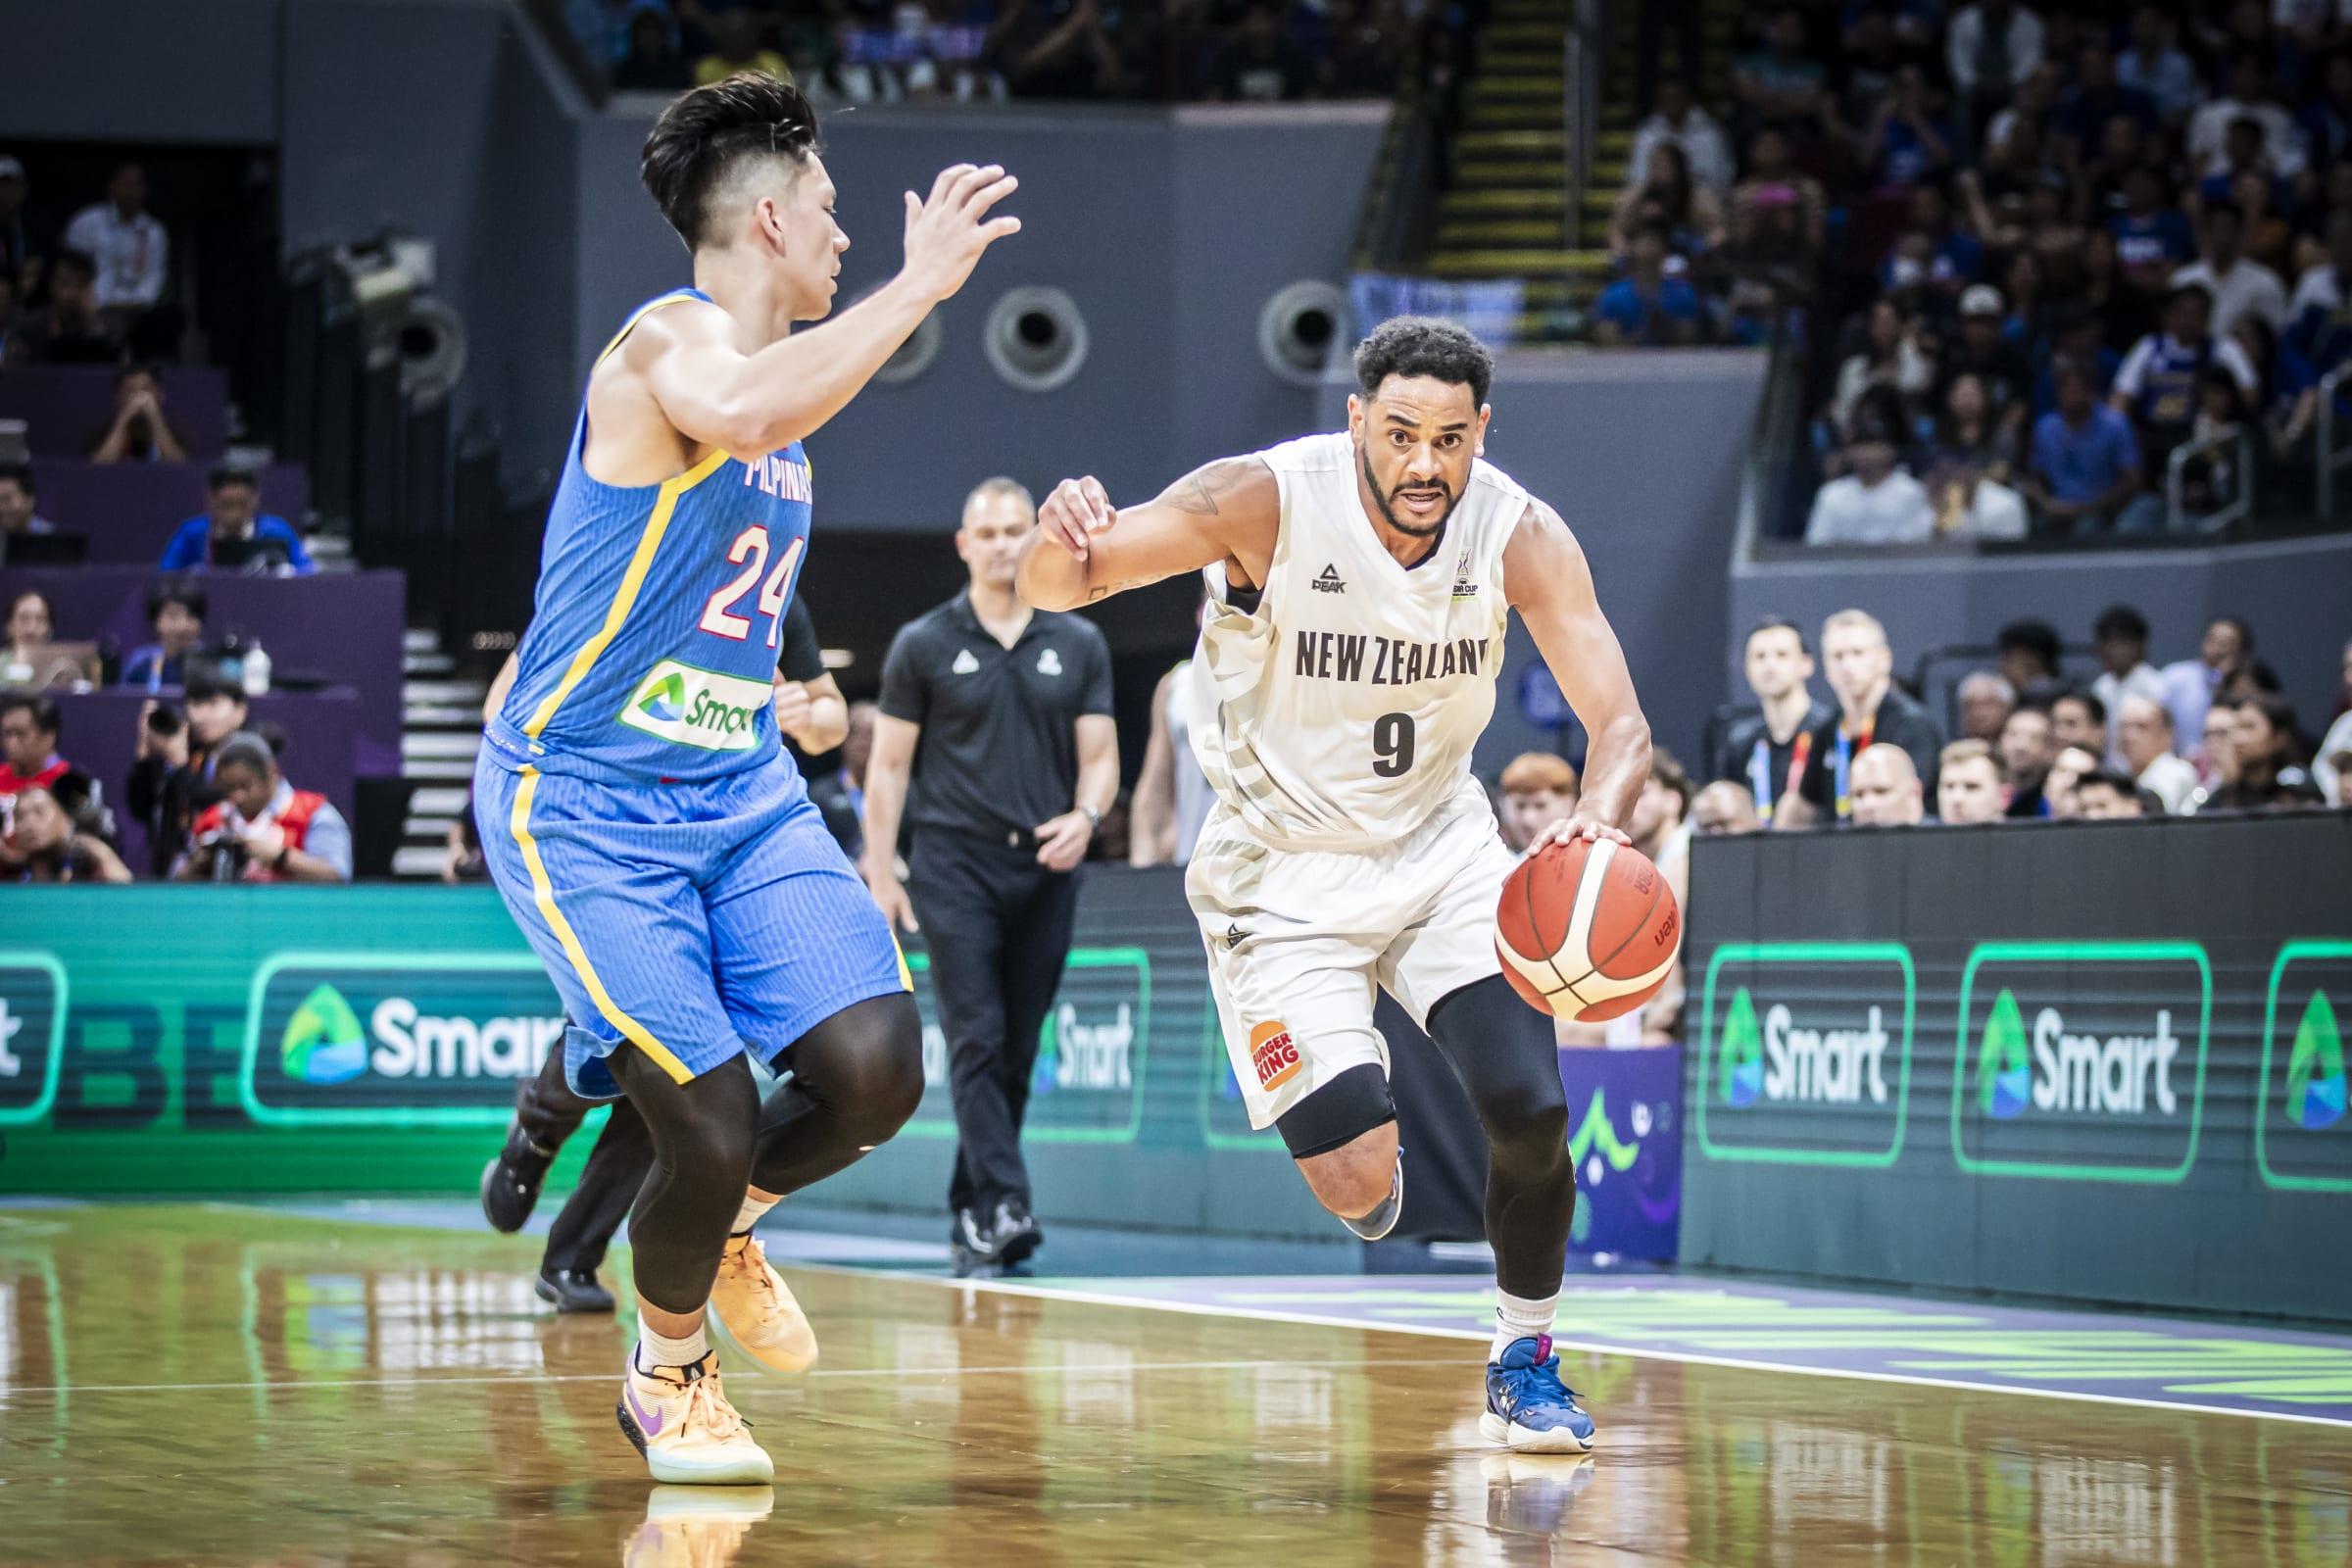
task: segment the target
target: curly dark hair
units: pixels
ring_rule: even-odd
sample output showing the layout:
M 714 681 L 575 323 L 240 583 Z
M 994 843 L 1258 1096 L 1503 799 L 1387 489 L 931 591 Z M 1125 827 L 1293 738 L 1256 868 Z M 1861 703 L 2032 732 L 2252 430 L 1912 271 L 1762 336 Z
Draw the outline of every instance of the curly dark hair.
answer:
M 1469 330 L 1452 321 L 1423 317 L 1396 317 L 1382 323 L 1354 350 L 1353 363 L 1363 396 L 1372 397 L 1389 376 L 1426 377 L 1470 387 L 1474 405 L 1485 405 L 1494 369 L 1491 354 Z
M 664 109 L 645 142 L 641 162 L 641 179 L 664 217 L 690 249 L 700 248 L 710 236 L 710 197 L 747 159 L 788 159 L 797 173 L 821 147 L 816 112 L 799 88 L 760 72 L 745 72 L 681 94 Z

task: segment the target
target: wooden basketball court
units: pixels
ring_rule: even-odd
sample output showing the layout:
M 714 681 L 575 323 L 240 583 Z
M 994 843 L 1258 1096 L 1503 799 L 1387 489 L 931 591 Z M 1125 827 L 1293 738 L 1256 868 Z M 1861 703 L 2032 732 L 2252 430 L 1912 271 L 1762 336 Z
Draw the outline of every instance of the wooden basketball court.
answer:
M 817 1373 L 793 1384 L 729 1373 L 729 1390 L 778 1462 L 773 1490 L 655 1488 L 612 1414 L 624 1337 L 612 1320 L 555 1319 L 529 1294 L 534 1243 L 195 1206 L 0 1209 L 0 1560 L 11 1563 L 878 1564 L 1463 1564 L 2341 1565 L 2352 1559 L 2352 1428 L 1583 1353 L 1564 1367 L 1599 1420 L 1602 1448 L 1590 1458 L 1511 1458 L 1476 1439 L 1480 1348 L 1462 1340 L 1050 1298 L 899 1275 L 806 1269 L 791 1276 L 825 1343 Z

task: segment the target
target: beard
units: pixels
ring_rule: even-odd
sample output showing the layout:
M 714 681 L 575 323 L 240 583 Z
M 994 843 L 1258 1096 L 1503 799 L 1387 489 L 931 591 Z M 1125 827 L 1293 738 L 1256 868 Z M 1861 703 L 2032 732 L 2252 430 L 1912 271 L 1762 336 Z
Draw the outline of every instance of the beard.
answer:
M 1372 469 L 1367 449 L 1359 447 L 1359 462 L 1364 482 L 1387 523 L 1400 533 L 1417 538 L 1433 538 L 1442 534 L 1458 501 L 1442 479 L 1428 486 L 1445 498 L 1445 508 L 1432 522 L 1425 524 L 1411 522 L 1399 517 L 1393 505 L 1394 490 L 1384 493 Z

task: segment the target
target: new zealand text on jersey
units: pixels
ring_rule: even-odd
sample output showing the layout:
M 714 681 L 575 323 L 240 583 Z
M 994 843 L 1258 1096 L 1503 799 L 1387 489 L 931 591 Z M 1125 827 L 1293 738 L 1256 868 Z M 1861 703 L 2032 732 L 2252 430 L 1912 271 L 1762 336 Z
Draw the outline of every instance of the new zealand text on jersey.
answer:
M 1482 672 L 1491 638 L 1459 638 L 1441 643 L 1408 642 L 1384 636 L 1309 630 L 1296 634 L 1295 674 L 1299 677 L 1398 685 L 1459 674 L 1476 675 Z M 1367 651 L 1371 656 L 1368 673 L 1366 665 Z

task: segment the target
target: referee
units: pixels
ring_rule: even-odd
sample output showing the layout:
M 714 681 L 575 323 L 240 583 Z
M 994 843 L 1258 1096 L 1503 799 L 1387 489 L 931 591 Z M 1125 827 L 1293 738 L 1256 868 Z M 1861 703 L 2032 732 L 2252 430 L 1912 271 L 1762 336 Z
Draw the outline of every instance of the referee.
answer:
M 1014 568 L 1037 514 L 1031 495 L 1011 478 L 986 479 L 966 499 L 955 544 L 970 577 L 965 591 L 900 630 L 886 659 L 865 786 L 863 873 L 883 913 L 901 928 L 925 930 L 934 996 L 946 1037 L 958 1146 L 949 1196 L 957 1275 L 995 1275 L 1026 1258 L 1041 1242 L 1019 1140 L 1036 1056 L 1071 942 L 1079 864 L 1119 785 L 1109 655 L 1102 632 L 1081 616 L 1029 610 L 1014 593 Z M 913 832 L 906 885 L 895 862 L 903 816 Z

